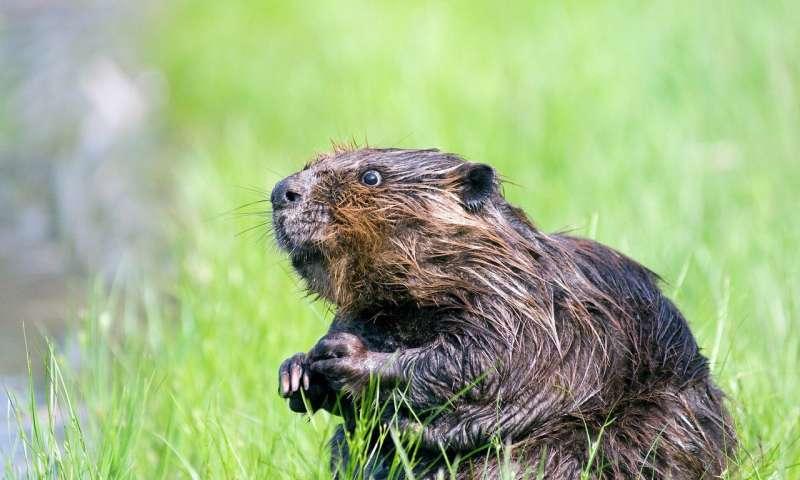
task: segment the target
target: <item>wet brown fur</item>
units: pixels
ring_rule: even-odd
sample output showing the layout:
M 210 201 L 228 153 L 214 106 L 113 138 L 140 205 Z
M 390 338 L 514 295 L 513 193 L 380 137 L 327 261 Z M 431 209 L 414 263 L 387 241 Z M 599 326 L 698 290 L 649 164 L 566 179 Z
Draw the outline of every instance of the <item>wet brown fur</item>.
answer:
M 590 469 L 594 478 L 712 478 L 723 473 L 737 440 L 721 394 L 710 378 L 708 366 L 679 310 L 659 291 L 655 274 L 616 251 L 592 241 L 539 231 L 520 209 L 507 204 L 493 175 L 488 190 L 469 197 L 469 173 L 479 166 L 438 150 L 354 149 L 337 147 L 285 181 L 304 197 L 292 213 L 275 212 L 277 238 L 312 291 L 338 307 L 330 334 L 345 333 L 356 335 L 369 351 L 393 353 L 392 361 L 414 410 L 425 412 L 455 398 L 444 411 L 420 426 L 409 420 L 406 426 L 422 430 L 422 471 L 433 472 L 441 466 L 440 447 L 452 455 L 465 454 L 496 438 L 510 446 L 515 471 L 533 477 L 541 468 L 547 478 L 576 478 L 589 461 L 591 439 L 599 447 Z M 460 478 L 495 478 L 500 463 L 484 455 L 462 463 Z M 381 172 L 384 182 L 376 188 L 360 184 L 360 175 L 369 168 Z M 339 441 L 333 452 L 347 461 L 346 449 Z M 382 467 L 378 464 L 372 473 L 380 478 Z M 314 380 L 323 384 L 331 375 Z

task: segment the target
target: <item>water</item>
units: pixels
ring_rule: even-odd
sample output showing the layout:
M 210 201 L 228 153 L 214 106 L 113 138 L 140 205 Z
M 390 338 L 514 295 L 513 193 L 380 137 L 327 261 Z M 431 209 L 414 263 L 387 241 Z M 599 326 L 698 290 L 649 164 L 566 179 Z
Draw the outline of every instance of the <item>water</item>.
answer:
M 120 275 L 121 264 L 147 265 L 163 241 L 159 231 L 159 203 L 163 201 L 157 165 L 157 118 L 164 85 L 159 74 L 138 62 L 136 30 L 147 20 L 146 2 L 121 1 L 5 0 L 0 5 L 0 102 L 0 346 L 0 439 L 0 458 L 8 457 L 18 441 L 16 421 L 9 420 L 5 390 L 25 398 L 28 384 L 27 350 L 33 361 L 33 378 L 41 382 L 41 360 L 45 351 L 41 331 L 59 343 L 70 320 L 75 319 L 86 298 L 86 286 L 91 279 Z

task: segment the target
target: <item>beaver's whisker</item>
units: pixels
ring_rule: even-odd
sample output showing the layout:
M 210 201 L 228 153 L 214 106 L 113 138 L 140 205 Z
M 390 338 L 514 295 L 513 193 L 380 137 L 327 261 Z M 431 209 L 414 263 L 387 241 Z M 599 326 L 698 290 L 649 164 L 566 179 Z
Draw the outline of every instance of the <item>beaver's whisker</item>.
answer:
M 237 233 L 235 236 L 238 237 L 256 229 L 261 228 L 262 228 L 270 223 L 266 221 L 246 228 Z

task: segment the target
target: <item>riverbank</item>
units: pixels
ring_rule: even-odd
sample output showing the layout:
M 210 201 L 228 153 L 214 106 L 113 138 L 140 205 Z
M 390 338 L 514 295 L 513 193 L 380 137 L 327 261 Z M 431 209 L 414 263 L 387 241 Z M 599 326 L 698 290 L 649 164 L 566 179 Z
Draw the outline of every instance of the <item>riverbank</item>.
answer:
M 163 257 L 163 237 L 156 205 L 163 201 L 162 180 L 152 178 L 159 124 L 153 120 L 159 106 L 160 92 L 155 71 L 146 67 L 139 56 L 141 40 L 132 25 L 146 17 L 146 5 L 136 2 L 72 2 L 11 0 L 0 5 L 0 86 L 4 91 L 0 116 L 0 250 L 0 390 L 19 398 L 28 398 L 29 374 L 37 387 L 48 383 L 43 363 L 48 354 L 44 336 L 55 342 L 59 351 L 69 357 L 80 356 L 74 345 L 64 345 L 66 332 L 73 329 L 88 300 L 87 287 L 97 281 L 105 283 L 147 270 L 156 261 L 160 270 L 170 262 Z M 21 451 L 17 428 L 30 429 L 29 418 L 24 416 L 22 426 L 9 417 L 5 393 L 0 414 L 0 457 L 19 461 Z

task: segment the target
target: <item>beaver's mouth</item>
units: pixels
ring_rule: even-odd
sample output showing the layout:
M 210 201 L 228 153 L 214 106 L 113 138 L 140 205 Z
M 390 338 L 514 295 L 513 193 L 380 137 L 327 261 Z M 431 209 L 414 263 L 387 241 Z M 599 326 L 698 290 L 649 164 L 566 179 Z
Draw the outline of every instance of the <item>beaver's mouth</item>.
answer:
M 310 239 L 313 230 L 307 222 L 300 222 L 300 225 L 295 225 L 298 223 L 296 219 L 293 220 L 283 215 L 274 215 L 273 220 L 273 225 L 276 241 L 279 247 L 289 255 L 293 265 L 296 267 L 301 264 L 313 262 L 317 262 L 322 260 L 322 253 L 318 245 Z
M 286 230 L 286 218 L 274 211 L 273 216 L 273 230 L 276 242 L 279 248 L 291 253 L 293 240 L 291 239 Z

